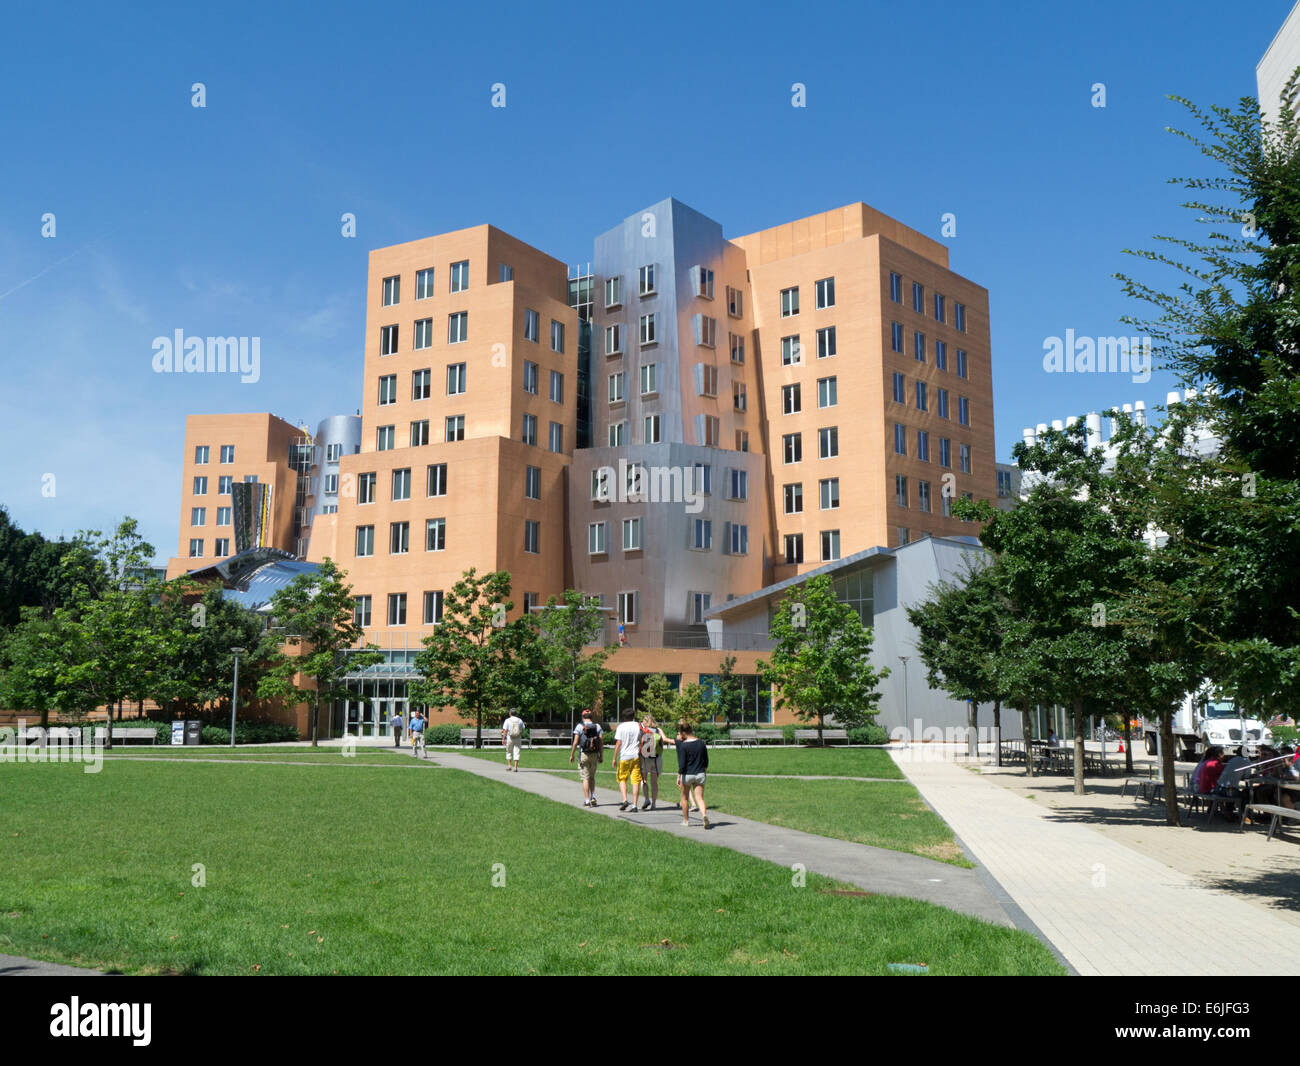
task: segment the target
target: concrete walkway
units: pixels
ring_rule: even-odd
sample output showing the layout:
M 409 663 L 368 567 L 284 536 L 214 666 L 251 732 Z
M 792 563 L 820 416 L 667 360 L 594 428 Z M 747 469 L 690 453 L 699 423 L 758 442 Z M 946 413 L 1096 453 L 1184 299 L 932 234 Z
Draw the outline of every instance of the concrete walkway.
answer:
M 101 971 L 58 964 L 8 955 L 0 954 L 0 977 L 5 976 L 99 976 L 103 975 Z
M 728 848 L 788 867 L 800 862 L 807 870 L 859 887 L 867 892 L 920 899 L 1003 926 L 1015 925 L 1007 911 L 977 870 L 966 869 L 904 853 L 815 835 L 718 812 L 709 814 L 713 829 L 705 831 L 697 814 L 688 828 L 682 826 L 680 808 L 665 806 L 663 800 L 677 795 L 675 786 L 660 790 L 661 802 L 656 811 L 620 812 L 617 790 L 597 788 L 598 806 L 588 812 L 592 815 L 618 819 L 700 842 Z M 508 772 L 502 763 L 430 749 L 429 758 L 440 765 L 494 780 L 554 801 L 579 808 L 582 792 L 578 783 L 543 770 Z
M 920 752 L 895 751 L 894 760 L 971 852 L 1080 975 L 1200 976 L 1294 974 L 1300 953 L 1300 928 L 1254 904 L 1196 883 L 1195 879 L 1081 824 L 1054 817 L 1054 812 L 954 762 L 925 759 Z

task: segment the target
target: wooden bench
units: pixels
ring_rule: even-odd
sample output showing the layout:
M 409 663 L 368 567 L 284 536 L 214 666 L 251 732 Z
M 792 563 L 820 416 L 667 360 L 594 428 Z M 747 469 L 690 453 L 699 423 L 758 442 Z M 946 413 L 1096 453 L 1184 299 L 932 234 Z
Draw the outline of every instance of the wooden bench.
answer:
M 781 730 L 755 730 L 757 743 L 770 742 L 785 743 L 785 735 Z
M 1271 804 L 1251 804 L 1247 807 L 1249 812 L 1263 814 L 1271 816 L 1266 842 L 1270 841 L 1273 834 L 1280 829 L 1280 825 L 1283 820 L 1291 822 L 1300 822 L 1300 811 Z
M 135 740 L 148 740 L 152 745 L 157 743 L 157 732 L 154 728 L 128 727 L 114 727 L 112 731 L 113 742 Z M 103 727 L 99 727 L 94 730 L 95 740 L 105 740 L 107 731 Z
M 754 729 L 732 729 L 729 735 L 731 742 L 745 746 L 756 745 L 758 742 L 758 730 Z
M 838 741 L 848 742 L 847 729 L 823 729 L 822 734 L 825 742 Z M 818 731 L 814 729 L 796 729 L 795 734 L 796 742 L 818 741 Z
M 483 746 L 494 744 L 499 746 L 503 744 L 500 727 L 484 727 L 482 734 L 482 742 Z M 475 728 L 460 729 L 461 746 L 469 746 L 475 743 L 477 732 Z
M 561 728 L 531 728 L 528 746 L 531 748 L 534 741 L 546 741 L 558 744 L 570 743 L 573 735 L 571 731 Z
M 41 738 L 45 744 L 51 741 L 80 747 L 84 740 L 84 735 L 79 727 L 53 727 L 43 730 L 39 727 L 27 727 L 19 733 L 19 739 L 26 741 Z M 154 745 L 157 740 L 157 731 L 152 728 L 115 727 L 112 732 L 113 742 L 132 740 L 147 740 Z M 93 742 L 101 743 L 107 740 L 107 730 L 103 726 L 93 728 Z

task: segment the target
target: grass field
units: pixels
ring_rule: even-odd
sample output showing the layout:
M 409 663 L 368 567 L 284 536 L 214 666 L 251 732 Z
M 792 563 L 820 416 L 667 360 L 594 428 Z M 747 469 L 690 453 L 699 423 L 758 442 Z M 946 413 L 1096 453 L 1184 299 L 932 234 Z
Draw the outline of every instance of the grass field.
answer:
M 332 768 L 259 765 L 252 758 L 224 764 L 114 760 L 92 775 L 76 764 L 0 766 L 6 817 L 0 836 L 0 951 L 135 973 L 269 974 L 564 973 L 884 973 L 889 962 L 925 962 L 933 973 L 1060 973 L 1060 968 L 1037 939 L 914 900 L 829 894 L 834 883 L 809 875 L 806 888 L 793 887 L 789 870 L 744 855 L 592 815 L 453 770 L 358 765 L 335 755 Z
M 800 775 L 828 775 L 883 778 L 902 781 L 904 775 L 886 751 L 875 748 L 818 749 L 792 747 L 788 748 L 709 748 L 709 773 L 747 773 L 779 776 Z M 568 747 L 558 750 L 549 748 L 523 749 L 520 765 L 526 768 L 570 769 Z M 457 753 L 504 761 L 504 751 L 498 747 L 484 750 L 465 749 Z M 676 750 L 666 745 L 663 755 L 665 773 L 676 774 Z M 607 752 L 603 766 L 612 768 L 611 755 Z

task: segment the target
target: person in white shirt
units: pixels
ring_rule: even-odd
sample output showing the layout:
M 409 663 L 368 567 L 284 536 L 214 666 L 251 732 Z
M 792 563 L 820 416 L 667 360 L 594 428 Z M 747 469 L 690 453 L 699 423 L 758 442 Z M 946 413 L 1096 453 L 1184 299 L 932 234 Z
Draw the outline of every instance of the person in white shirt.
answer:
M 523 734 L 525 724 L 512 708 L 510 715 L 503 723 L 501 731 L 503 744 L 506 754 L 507 769 L 518 773 Z M 512 759 L 514 764 L 512 769 L 511 765 Z
M 633 796 L 630 807 L 634 813 L 637 809 L 641 786 L 640 757 L 641 727 L 634 720 L 634 710 L 630 708 L 622 712 L 620 724 L 615 732 L 615 758 L 617 769 L 617 776 L 622 802 L 619 810 L 628 810 L 627 786 L 630 779 L 633 787 Z

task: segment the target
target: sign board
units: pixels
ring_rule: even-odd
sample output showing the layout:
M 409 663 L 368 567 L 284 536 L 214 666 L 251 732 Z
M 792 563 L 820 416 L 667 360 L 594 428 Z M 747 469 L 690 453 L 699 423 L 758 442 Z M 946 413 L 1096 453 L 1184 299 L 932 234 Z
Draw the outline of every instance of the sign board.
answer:
M 175 721 L 171 723 L 171 731 L 170 744 L 173 746 L 183 746 L 185 742 L 185 721 Z

